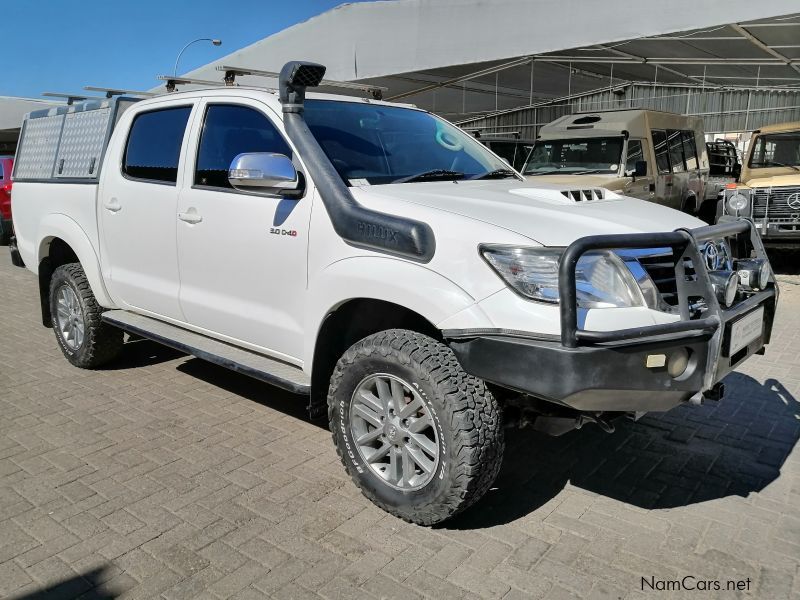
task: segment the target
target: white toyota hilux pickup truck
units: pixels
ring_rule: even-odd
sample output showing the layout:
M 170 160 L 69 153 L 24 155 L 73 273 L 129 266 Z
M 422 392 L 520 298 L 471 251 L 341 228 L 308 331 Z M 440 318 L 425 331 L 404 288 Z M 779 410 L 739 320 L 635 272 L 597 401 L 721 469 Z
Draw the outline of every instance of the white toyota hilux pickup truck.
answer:
M 305 94 L 322 80 L 325 68 L 314 63 L 290 62 L 282 69 L 278 89 L 231 87 L 172 93 L 139 101 L 114 98 L 32 113 L 25 120 L 13 176 L 14 260 L 38 275 L 43 325 L 53 327 L 59 347 L 74 366 L 91 369 L 114 359 L 124 349 L 125 332 L 156 341 L 308 397 L 312 416 L 327 415 L 335 446 L 348 473 L 369 499 L 395 515 L 420 524 L 437 524 L 473 504 L 489 489 L 501 465 L 505 425 L 524 423 L 557 436 L 591 421 L 610 431 L 614 419 L 722 396 L 721 378 L 768 343 L 779 293 L 760 239 L 749 220 L 733 220 L 710 226 L 678 211 L 599 189 L 563 189 L 529 183 L 484 146 L 444 120 L 414 107 L 354 97 Z

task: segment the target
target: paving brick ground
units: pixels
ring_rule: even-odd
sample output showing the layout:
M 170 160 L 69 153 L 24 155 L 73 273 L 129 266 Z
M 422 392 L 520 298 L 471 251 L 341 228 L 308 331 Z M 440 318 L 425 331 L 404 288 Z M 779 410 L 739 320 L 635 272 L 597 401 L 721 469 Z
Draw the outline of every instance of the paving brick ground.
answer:
M 147 342 L 130 343 L 124 361 L 94 373 L 73 368 L 61 357 L 51 331 L 37 325 L 37 295 L 34 277 L 0 259 L 0 597 L 57 598 L 161 597 L 170 600 L 204 598 L 607 598 L 647 598 L 661 595 L 642 587 L 642 578 L 664 581 L 691 576 L 693 580 L 750 581 L 747 592 L 690 592 L 687 597 L 754 597 L 774 599 L 800 597 L 800 449 L 800 284 L 795 276 L 784 287 L 775 340 L 765 357 L 757 357 L 727 379 L 728 396 L 723 402 L 623 423 L 612 436 L 589 427 L 556 440 L 525 432 L 510 432 L 507 459 L 495 488 L 473 510 L 443 527 L 428 529 L 406 524 L 378 510 L 362 497 L 342 471 L 326 430 L 304 418 L 301 399 Z

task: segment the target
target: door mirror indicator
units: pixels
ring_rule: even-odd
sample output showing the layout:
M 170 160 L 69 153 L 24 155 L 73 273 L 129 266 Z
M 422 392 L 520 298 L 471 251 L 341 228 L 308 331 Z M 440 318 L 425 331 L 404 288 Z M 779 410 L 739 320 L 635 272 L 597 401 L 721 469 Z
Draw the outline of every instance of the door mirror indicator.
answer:
M 287 191 L 297 190 L 300 185 L 300 178 L 292 162 L 286 155 L 275 153 L 244 153 L 236 156 L 230 164 L 228 175 L 228 180 L 234 189 L 242 191 L 272 191 L 276 193 Z

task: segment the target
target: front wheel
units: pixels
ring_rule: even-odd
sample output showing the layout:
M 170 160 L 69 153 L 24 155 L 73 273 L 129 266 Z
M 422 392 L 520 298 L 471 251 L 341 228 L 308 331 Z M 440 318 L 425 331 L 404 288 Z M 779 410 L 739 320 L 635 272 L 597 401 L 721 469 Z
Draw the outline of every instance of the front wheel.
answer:
M 80 264 L 72 263 L 58 267 L 54 272 L 50 284 L 50 307 L 54 331 L 60 348 L 69 362 L 75 366 L 88 369 L 101 366 L 117 357 L 123 349 L 123 331 L 102 322 L 101 317 L 103 310 L 95 299 L 85 274 Z
M 353 345 L 338 362 L 331 379 L 328 397 L 329 422 L 334 441 L 345 468 L 366 497 L 385 510 L 408 521 L 430 526 L 449 518 L 473 504 L 489 489 L 501 467 L 504 442 L 501 409 L 483 381 L 465 373 L 449 347 L 427 336 L 411 331 L 395 329 L 380 332 L 365 338 Z

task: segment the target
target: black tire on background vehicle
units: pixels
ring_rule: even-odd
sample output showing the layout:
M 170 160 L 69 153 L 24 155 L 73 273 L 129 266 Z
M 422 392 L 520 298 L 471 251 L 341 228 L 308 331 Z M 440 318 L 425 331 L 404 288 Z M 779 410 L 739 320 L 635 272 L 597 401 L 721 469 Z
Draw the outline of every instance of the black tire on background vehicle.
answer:
M 111 361 L 119 355 L 123 346 L 123 331 L 102 322 L 101 317 L 103 310 L 96 301 L 81 265 L 76 262 L 57 267 L 51 279 L 49 297 L 53 326 L 58 344 L 68 361 L 75 366 L 89 369 L 101 366 Z
M 465 373 L 449 347 L 425 335 L 406 330 L 392 329 L 373 334 L 354 344 L 339 360 L 332 375 L 328 395 L 329 424 L 337 450 L 347 471 L 366 497 L 385 510 L 405 520 L 423 525 L 431 525 L 448 519 L 475 503 L 489 488 L 500 470 L 504 446 L 504 434 L 500 406 L 483 381 Z

